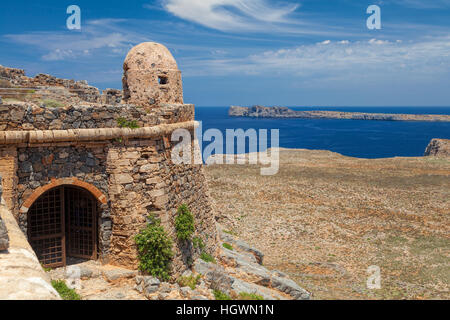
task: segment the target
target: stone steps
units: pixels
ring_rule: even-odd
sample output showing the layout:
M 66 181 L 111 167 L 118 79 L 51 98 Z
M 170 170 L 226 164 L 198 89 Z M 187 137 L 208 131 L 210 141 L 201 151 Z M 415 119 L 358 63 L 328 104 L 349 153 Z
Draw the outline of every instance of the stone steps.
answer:
M 219 262 L 224 267 L 222 272 L 227 272 L 229 278 L 225 280 L 231 283 L 231 289 L 236 291 L 245 288 L 253 293 L 259 292 L 260 295 L 267 298 L 270 293 L 275 299 L 280 299 L 284 298 L 302 300 L 311 298 L 311 294 L 302 288 L 292 280 L 288 278 L 286 274 L 278 271 L 271 271 L 262 266 L 264 254 L 256 249 L 251 247 L 246 243 L 225 232 L 219 225 L 218 230 L 219 237 L 223 243 L 232 244 L 233 250 L 221 247 L 217 257 Z M 201 271 L 205 272 L 208 268 L 199 262 L 196 267 Z M 210 271 L 206 271 L 207 275 L 214 267 L 209 266 Z M 216 268 L 213 272 L 221 272 Z M 225 289 L 229 290 L 225 285 Z

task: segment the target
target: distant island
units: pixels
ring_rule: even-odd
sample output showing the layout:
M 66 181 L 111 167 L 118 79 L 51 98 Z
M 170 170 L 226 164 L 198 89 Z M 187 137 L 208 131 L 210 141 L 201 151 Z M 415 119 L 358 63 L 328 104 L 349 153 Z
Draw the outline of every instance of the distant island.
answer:
M 405 114 L 368 113 L 354 112 L 326 111 L 310 110 L 312 111 L 297 111 L 290 109 L 287 107 L 273 107 L 255 106 L 251 107 L 231 106 L 228 113 L 232 117 L 243 117 L 266 118 L 291 118 L 314 119 L 339 119 L 362 120 L 395 121 L 433 121 L 450 122 L 450 115 L 439 115 Z

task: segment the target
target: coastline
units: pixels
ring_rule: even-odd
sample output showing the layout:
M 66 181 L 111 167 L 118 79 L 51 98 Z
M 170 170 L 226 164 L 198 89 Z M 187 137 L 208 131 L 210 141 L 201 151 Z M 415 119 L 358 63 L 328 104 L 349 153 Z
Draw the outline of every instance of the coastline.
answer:
M 297 111 L 290 109 L 287 107 L 271 107 L 255 106 L 251 107 L 231 106 L 230 107 L 227 114 L 231 117 L 266 118 L 287 118 L 310 119 L 336 119 L 357 120 L 380 121 L 414 121 L 437 122 L 450 122 L 450 115 L 424 114 L 400 114 L 378 113 L 349 112 L 335 111 L 321 111 L 317 110 L 305 111 Z

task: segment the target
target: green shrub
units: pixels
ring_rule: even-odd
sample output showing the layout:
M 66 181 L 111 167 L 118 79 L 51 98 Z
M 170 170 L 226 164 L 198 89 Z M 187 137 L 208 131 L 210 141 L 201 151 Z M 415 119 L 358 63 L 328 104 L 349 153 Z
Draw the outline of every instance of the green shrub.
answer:
M 177 282 L 180 286 L 181 287 L 190 287 L 194 291 L 201 278 L 201 276 L 199 275 L 195 276 L 191 275 L 190 276 L 180 277 L 177 281 Z
M 116 120 L 119 127 L 122 128 L 126 128 L 135 129 L 139 128 L 139 125 L 138 125 L 136 120 L 129 121 L 124 118 L 119 118 Z
M 194 218 L 188 207 L 184 204 L 178 208 L 178 214 L 175 220 L 175 226 L 176 230 L 177 238 L 182 241 L 190 240 L 195 230 L 194 222 Z
M 161 225 L 159 220 L 153 219 L 146 228 L 136 235 L 135 240 L 137 245 L 139 262 L 139 269 L 144 272 L 149 274 L 163 281 L 168 281 L 170 278 L 170 265 L 173 257 L 172 246 L 172 242 L 162 226 Z
M 252 293 L 243 292 L 239 293 L 239 299 L 242 300 L 263 300 L 265 299 L 261 296 L 253 293 Z
M 218 290 L 213 290 L 213 294 L 214 294 L 216 300 L 232 300 L 227 294 L 222 292 Z
M 44 102 L 43 103 L 44 107 L 49 108 L 59 108 L 64 107 L 64 104 L 58 101 L 50 99 L 46 99 L 42 101 Z
M 60 280 L 56 281 L 57 280 L 52 280 L 51 283 L 55 290 L 56 290 L 63 300 L 81 300 L 81 298 L 79 294 L 77 294 L 75 290 L 68 287 L 67 286 L 64 280 Z
M 227 243 L 223 243 L 223 247 L 229 250 L 233 250 L 233 248 L 231 244 Z
M 216 263 L 215 258 L 211 255 L 205 252 L 202 252 L 200 256 L 200 257 L 203 261 L 208 262 Z
M 198 248 L 202 250 L 205 248 L 205 245 L 203 241 L 200 237 L 194 237 L 192 241 L 193 243 L 194 248 Z

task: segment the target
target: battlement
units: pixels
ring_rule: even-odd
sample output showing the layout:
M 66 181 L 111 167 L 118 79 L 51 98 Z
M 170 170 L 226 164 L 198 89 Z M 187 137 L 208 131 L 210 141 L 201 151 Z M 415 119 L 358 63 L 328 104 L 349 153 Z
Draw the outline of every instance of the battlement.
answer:
M 108 128 L 117 128 L 124 125 L 121 121 L 132 122 L 137 127 L 146 127 L 194 120 L 194 105 L 190 104 L 164 104 L 156 108 L 147 109 L 139 106 L 133 105 L 118 104 L 114 105 L 71 105 L 64 107 L 47 107 L 32 103 L 15 101 L 10 104 L 0 104 L 0 131 L 35 130 L 56 130 L 79 129 Z

